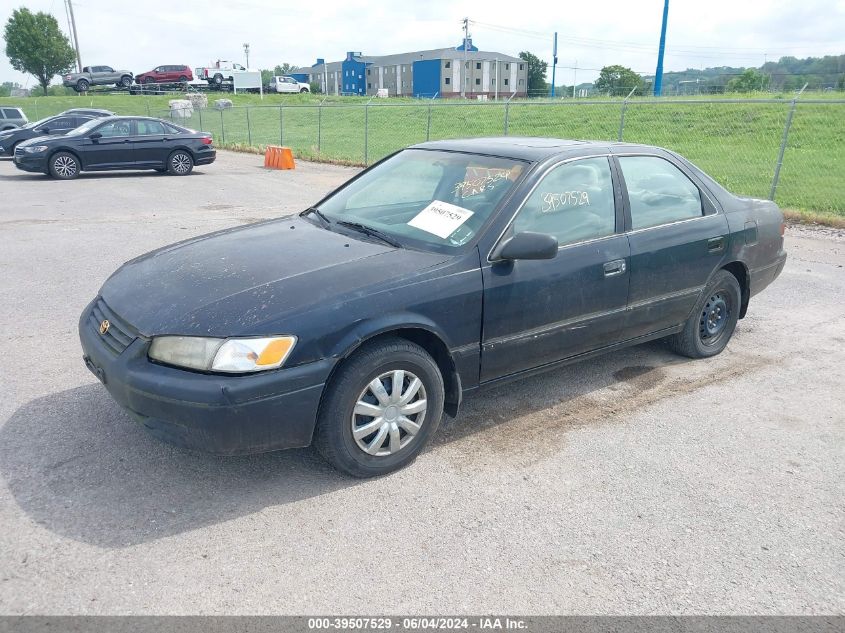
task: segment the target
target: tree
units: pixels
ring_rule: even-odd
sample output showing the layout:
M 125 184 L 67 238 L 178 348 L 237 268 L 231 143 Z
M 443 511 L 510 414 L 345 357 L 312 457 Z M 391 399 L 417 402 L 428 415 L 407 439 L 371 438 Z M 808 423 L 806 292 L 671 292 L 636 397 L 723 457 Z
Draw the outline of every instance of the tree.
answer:
M 274 74 L 278 76 L 286 75 L 290 74 L 290 72 L 296 68 L 296 67 L 289 63 L 285 62 L 283 64 L 275 66 L 274 70 Z
M 635 93 L 642 93 L 644 84 L 642 77 L 629 68 L 619 65 L 606 66 L 602 68 L 598 79 L 594 82 L 594 86 L 597 92 L 607 94 L 611 96 L 626 96 L 630 93 L 632 89 L 636 89 Z
M 42 12 L 34 14 L 27 8 L 14 10 L 5 27 L 6 54 L 13 69 L 36 76 L 46 95 L 50 81 L 55 75 L 64 73 L 74 66 L 75 54 L 66 36 L 60 31 L 57 21 L 52 15 Z
M 542 61 L 536 56 L 529 52 L 525 51 L 519 53 L 519 58 L 528 63 L 528 94 L 538 96 L 548 92 L 548 85 L 546 81 L 547 63 Z
M 747 92 L 764 89 L 767 83 L 766 76 L 754 69 L 749 68 L 740 75 L 730 80 L 727 85 L 728 91 L 735 92 Z

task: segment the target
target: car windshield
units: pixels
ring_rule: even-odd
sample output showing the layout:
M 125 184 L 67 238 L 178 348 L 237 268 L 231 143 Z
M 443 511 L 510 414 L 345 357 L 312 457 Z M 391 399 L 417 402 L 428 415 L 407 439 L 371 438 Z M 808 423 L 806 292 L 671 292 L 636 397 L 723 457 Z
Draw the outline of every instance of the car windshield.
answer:
M 405 245 L 440 251 L 448 251 L 465 245 L 476 236 L 500 202 L 529 165 L 523 161 L 455 152 L 409 149 L 399 153 L 369 170 L 342 189 L 319 204 L 318 210 L 331 221 L 359 224 L 384 234 Z
M 32 129 L 38 127 L 55 117 L 46 117 L 40 120 L 33 122 L 31 122 L 25 125 L 21 126 L 22 129 Z

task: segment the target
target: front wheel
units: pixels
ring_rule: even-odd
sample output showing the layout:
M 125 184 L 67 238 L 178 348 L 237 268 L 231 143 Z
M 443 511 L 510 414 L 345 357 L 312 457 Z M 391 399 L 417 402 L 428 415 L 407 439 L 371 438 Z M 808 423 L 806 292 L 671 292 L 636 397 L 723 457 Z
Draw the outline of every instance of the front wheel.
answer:
M 320 410 L 315 437 L 315 446 L 325 459 L 338 469 L 356 477 L 371 477 L 387 474 L 403 467 L 415 459 L 438 428 L 443 411 L 444 395 L 443 378 L 435 361 L 422 347 L 401 339 L 390 339 L 365 346 L 348 359 L 327 386 Z
M 218 87 L 222 85 L 223 81 L 223 76 L 220 74 L 215 74 L 213 77 L 213 84 Z
M 120 86 L 124 88 L 128 88 L 130 87 L 132 83 L 132 79 L 130 76 L 126 75 L 122 76 L 118 86 Z
M 741 289 L 735 276 L 726 270 L 720 270 L 713 277 L 705 288 L 700 299 L 681 332 L 669 338 L 669 343 L 675 352 L 691 358 L 704 358 L 714 356 L 722 352 L 730 340 L 738 321 L 741 304 Z
M 310 91 L 306 88 L 302 88 L 300 91 L 300 93 L 307 93 Z
M 81 166 L 77 157 L 72 154 L 65 152 L 59 152 L 50 158 L 49 163 L 49 172 L 54 178 L 66 180 L 75 179 L 80 174 Z
M 193 160 L 190 154 L 183 150 L 177 150 L 170 155 L 167 165 L 167 170 L 171 175 L 184 176 L 190 174 L 194 165 Z

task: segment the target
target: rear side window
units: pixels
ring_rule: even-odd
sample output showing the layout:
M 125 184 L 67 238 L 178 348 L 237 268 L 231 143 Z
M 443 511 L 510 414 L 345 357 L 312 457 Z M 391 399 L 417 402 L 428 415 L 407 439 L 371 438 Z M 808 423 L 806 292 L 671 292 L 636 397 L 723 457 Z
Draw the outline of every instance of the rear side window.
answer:
M 20 110 L 13 108 L 2 108 L 2 114 L 6 118 L 11 119 L 24 118 Z
M 563 245 L 612 235 L 615 230 L 615 205 L 611 174 L 608 159 L 603 157 L 578 160 L 555 167 L 543 178 L 523 205 L 514 221 L 514 232 L 530 231 L 552 235 Z
M 70 117 L 61 117 L 63 118 L 58 118 L 47 124 L 47 127 L 51 129 L 72 129 L 78 126 L 77 125 L 74 118 Z
M 158 135 L 162 135 L 165 133 L 164 126 L 159 121 L 153 121 L 139 120 L 137 123 L 138 129 L 137 133 L 139 136 Z
M 628 191 L 633 229 L 646 228 L 693 218 L 703 215 L 702 201 L 699 189 L 681 170 L 665 159 L 654 156 L 624 156 L 618 158 Z

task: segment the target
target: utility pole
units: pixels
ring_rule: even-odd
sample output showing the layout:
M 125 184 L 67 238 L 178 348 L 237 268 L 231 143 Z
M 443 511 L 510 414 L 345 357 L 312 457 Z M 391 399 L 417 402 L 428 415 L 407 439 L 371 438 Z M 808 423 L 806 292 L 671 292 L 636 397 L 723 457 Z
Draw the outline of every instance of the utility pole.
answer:
M 578 61 L 576 58 L 573 71 L 573 86 L 572 95 L 574 99 L 576 96 L 577 74 L 577 65 Z
M 244 43 L 243 46 L 246 59 L 246 67 L 249 68 L 249 53 L 250 47 L 249 43 Z
M 467 54 L 469 36 L 468 25 L 468 18 L 464 17 L 463 21 L 464 39 L 463 45 L 464 55 L 464 66 L 462 76 L 461 97 L 466 98 L 466 84 L 468 80 L 468 52 Z
M 667 25 L 668 15 L 669 0 L 664 0 L 664 5 L 660 40 L 659 45 L 658 58 L 655 79 L 653 95 L 658 97 L 662 95 L 663 64 L 665 49 L 665 45 Z
M 552 73 L 551 92 L 551 98 L 555 98 L 555 81 L 557 61 L 558 61 L 557 54 L 557 37 L 558 35 L 556 31 L 554 34 L 553 55 Z
M 68 11 L 70 19 L 73 39 L 76 53 L 78 68 L 78 72 L 82 73 L 82 68 L 81 57 L 75 22 L 74 12 L 73 11 L 72 0 L 66 0 L 66 7 Z

